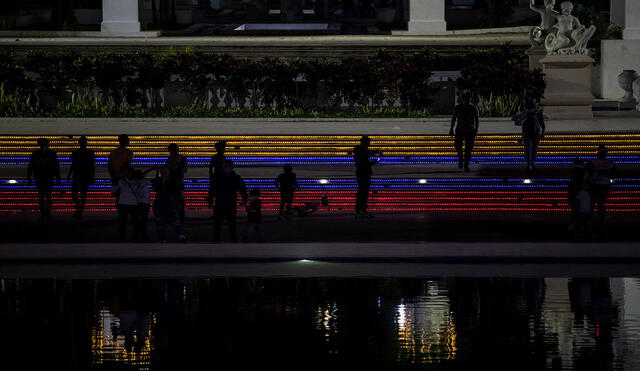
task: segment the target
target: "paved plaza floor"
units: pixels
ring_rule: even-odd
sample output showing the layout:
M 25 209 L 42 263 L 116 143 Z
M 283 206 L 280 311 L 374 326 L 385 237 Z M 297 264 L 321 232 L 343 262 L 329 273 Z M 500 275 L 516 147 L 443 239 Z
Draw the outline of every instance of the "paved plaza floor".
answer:
M 540 212 L 536 213 L 516 212 L 481 212 L 477 211 L 410 213 L 397 214 L 383 213 L 372 219 L 354 219 L 351 213 L 343 212 L 328 213 L 321 210 L 318 214 L 305 217 L 292 217 L 292 221 L 278 221 L 275 215 L 266 215 L 262 226 L 265 241 L 274 243 L 397 242 L 420 241 L 445 242 L 545 242 L 561 241 L 574 242 L 596 241 L 605 242 L 640 242 L 640 236 L 637 232 L 638 215 L 612 214 L 608 219 L 605 227 L 579 233 L 568 231 L 568 214 L 560 212 Z M 45 224 L 37 222 L 37 215 L 31 214 L 4 216 L 2 236 L 3 241 L 9 243 L 119 243 L 116 213 L 88 213 L 82 221 L 74 221 L 68 213 L 62 214 L 54 213 L 55 222 Z M 185 229 L 190 243 L 210 243 L 212 239 L 212 221 L 209 214 L 199 213 L 188 218 Z M 151 219 L 148 224 L 148 233 L 151 240 L 158 241 L 154 223 Z M 238 219 L 238 232 L 240 242 L 244 227 L 244 213 L 240 213 Z M 223 227 L 223 241 L 228 241 L 226 223 Z M 250 242 L 256 242 L 255 236 L 250 236 Z M 175 240 L 171 234 L 169 229 L 169 240 Z
M 220 118 L 111 118 L 107 119 L 95 118 L 0 118 L 0 134 L 5 135 L 117 135 L 123 133 L 134 135 L 428 135 L 447 135 L 450 127 L 450 117 L 422 119 L 312 119 Z M 594 120 L 574 120 L 548 121 L 547 126 L 547 133 L 588 132 L 640 132 L 640 112 L 627 111 L 625 112 L 596 112 Z M 479 134 L 521 134 L 521 128 L 514 125 L 513 121 L 507 118 L 480 118 Z

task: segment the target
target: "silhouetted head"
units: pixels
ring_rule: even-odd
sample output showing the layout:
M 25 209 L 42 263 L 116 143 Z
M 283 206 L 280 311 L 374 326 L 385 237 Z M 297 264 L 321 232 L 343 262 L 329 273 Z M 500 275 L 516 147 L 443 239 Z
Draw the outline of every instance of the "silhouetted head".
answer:
M 49 145 L 50 142 L 49 139 L 45 138 L 39 138 L 37 141 L 38 146 L 42 149 L 47 149 Z
M 249 193 L 251 195 L 249 196 L 259 197 L 260 195 L 260 190 L 256 188 L 252 189 L 251 189 Z
M 88 140 L 86 136 L 81 136 L 78 140 L 78 144 L 81 149 L 85 149 L 87 148 Z
M 285 164 L 283 169 L 285 173 L 291 173 L 293 170 L 293 168 L 291 164 Z
M 470 104 L 471 98 L 472 98 L 472 94 L 468 92 L 462 94 L 461 99 L 461 103 L 464 104 Z
M 577 157 L 573 159 L 573 165 L 577 167 L 582 166 L 584 166 L 584 162 L 581 158 Z
M 217 141 L 215 145 L 215 149 L 218 154 L 224 154 L 226 149 L 226 145 L 227 145 L 226 141 Z
M 561 8 L 563 16 L 564 15 L 570 15 L 572 12 L 574 7 L 572 2 L 568 1 L 564 1 L 566 2 L 561 3 Z
M 126 134 L 120 134 L 118 137 L 118 141 L 121 147 L 126 147 L 130 144 L 130 140 L 128 135 Z
M 545 7 L 547 8 L 551 8 L 552 10 L 555 6 L 556 1 L 554 0 L 545 0 Z
M 179 146 L 175 143 L 170 143 L 167 148 L 168 152 L 172 155 L 177 155 L 179 152 Z
M 608 150 L 606 146 L 604 145 L 600 145 L 597 151 L 597 158 L 602 160 L 606 159 L 608 152 Z
M 225 160 L 223 166 L 223 171 L 225 175 L 229 175 L 233 172 L 234 166 L 233 161 L 229 160 Z
M 371 139 L 367 136 L 362 136 L 360 140 L 360 144 L 365 147 L 370 145 L 371 143 Z

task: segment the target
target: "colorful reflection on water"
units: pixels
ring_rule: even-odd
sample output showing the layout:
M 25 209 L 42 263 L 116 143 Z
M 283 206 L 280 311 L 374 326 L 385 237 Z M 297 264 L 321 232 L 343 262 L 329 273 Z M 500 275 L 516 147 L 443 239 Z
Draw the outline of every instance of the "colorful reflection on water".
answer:
M 0 353 L 7 370 L 27 370 L 59 368 L 70 370 L 197 370 L 264 368 L 319 370 L 349 367 L 376 369 L 442 369 L 595 370 L 640 370 L 640 278 L 432 278 L 343 278 L 301 279 L 213 278 L 183 280 L 0 280 Z

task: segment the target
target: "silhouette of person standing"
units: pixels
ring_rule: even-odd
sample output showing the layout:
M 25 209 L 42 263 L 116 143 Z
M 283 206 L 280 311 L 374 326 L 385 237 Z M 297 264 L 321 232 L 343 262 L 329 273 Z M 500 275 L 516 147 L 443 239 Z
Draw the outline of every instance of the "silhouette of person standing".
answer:
M 611 177 L 617 172 L 617 168 L 611 160 L 607 159 L 608 150 L 605 145 L 600 145 L 597 152 L 597 158 L 591 161 L 586 165 L 585 170 L 587 173 L 587 177 L 592 195 L 592 200 L 598 212 L 598 220 L 601 226 L 604 222 L 606 209 L 606 203 L 611 185 Z
M 247 191 L 243 180 L 233 169 L 233 162 L 230 160 L 225 160 L 223 164 L 222 172 L 214 177 L 209 190 L 209 198 L 210 206 L 214 208 L 214 222 L 213 243 L 220 242 L 222 225 L 226 219 L 229 227 L 230 241 L 234 243 L 237 242 L 237 226 L 236 222 L 237 208 L 237 197 L 239 192 L 242 197 L 243 203 L 246 203 L 247 197 Z
M 179 153 L 179 145 L 172 143 L 168 145 L 169 156 L 166 161 L 165 165 L 169 171 L 168 176 L 168 182 L 170 182 L 177 192 L 176 199 L 177 210 L 180 224 L 184 225 L 185 221 L 184 182 L 184 177 L 187 170 L 187 158 Z
M 479 112 L 477 108 L 470 103 L 471 97 L 471 93 L 465 93 L 461 98 L 461 104 L 456 106 L 452 117 L 449 135 L 454 138 L 455 148 L 457 152 L 458 162 L 458 168 L 462 170 L 463 166 L 465 172 L 470 172 L 469 165 L 479 124 Z
M 209 177 L 211 181 L 216 175 L 220 175 L 223 171 L 224 164 L 226 160 L 225 152 L 226 150 L 226 141 L 218 141 L 215 145 L 216 154 L 212 156 L 209 166 Z
M 286 164 L 284 167 L 284 172 L 277 177 L 275 183 L 280 192 L 280 202 L 278 219 L 289 219 L 288 212 L 291 210 L 294 197 L 295 190 L 298 186 L 296 174 L 293 172 L 293 168 L 291 164 Z
M 110 153 L 107 166 L 110 177 L 113 185 L 117 184 L 119 179 L 123 178 L 128 170 L 132 167 L 133 153 L 128 147 L 131 142 L 127 134 L 122 134 L 118 136 L 119 146 Z
M 89 186 L 94 183 L 95 175 L 95 155 L 93 151 L 87 148 L 88 140 L 85 136 L 81 136 L 78 140 L 79 148 L 73 151 L 70 156 L 71 163 L 67 179 L 67 181 L 72 181 L 71 192 L 71 196 L 75 206 L 75 212 L 72 218 L 81 219 L 84 211 L 86 203 L 86 198 Z
M 27 171 L 27 180 L 30 185 L 34 179 L 37 190 L 39 201 L 39 208 L 41 215 L 39 221 L 52 221 L 51 211 L 52 203 L 52 193 L 55 179 L 59 185 L 61 180 L 60 173 L 59 164 L 56 152 L 49 148 L 49 140 L 46 138 L 38 138 L 37 143 L 40 148 L 31 154 Z
M 369 158 L 373 155 L 382 155 L 382 151 L 371 151 L 369 148 L 371 141 L 368 136 L 362 136 L 360 140 L 360 145 L 355 146 L 353 150 L 354 159 L 356 170 L 356 176 L 358 187 L 356 196 L 355 213 L 355 217 L 366 217 L 371 218 L 374 216 L 367 212 L 368 206 L 369 191 L 371 186 L 372 166 L 378 162 Z
M 208 170 L 210 184 L 214 183 L 216 177 L 221 175 L 223 172 L 224 163 L 226 160 L 225 152 L 226 150 L 226 141 L 219 141 L 214 144 L 216 152 L 211 158 Z M 215 211 L 211 218 L 214 219 L 215 217 Z M 210 198 L 209 200 L 210 204 L 212 201 Z

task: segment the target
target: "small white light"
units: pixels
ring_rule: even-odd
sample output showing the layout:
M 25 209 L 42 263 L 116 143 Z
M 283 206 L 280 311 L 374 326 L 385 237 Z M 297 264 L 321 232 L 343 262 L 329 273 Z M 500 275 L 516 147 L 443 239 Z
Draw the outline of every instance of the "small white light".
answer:
M 532 182 L 532 180 L 530 179 L 524 179 L 523 182 L 525 184 L 531 184 Z
M 610 183 L 614 183 L 614 180 L 612 179 L 610 179 Z
M 321 184 L 328 184 L 329 182 L 329 180 L 325 179 L 320 179 L 319 182 Z
M 420 184 L 426 184 L 427 182 L 427 180 L 425 179 L 419 179 L 418 182 Z
M 302 259 L 298 260 L 298 262 L 303 263 L 309 263 L 313 262 L 313 260 L 305 259 Z
M 17 184 L 18 182 L 18 181 L 14 179 L 11 179 L 6 182 L 9 184 Z

